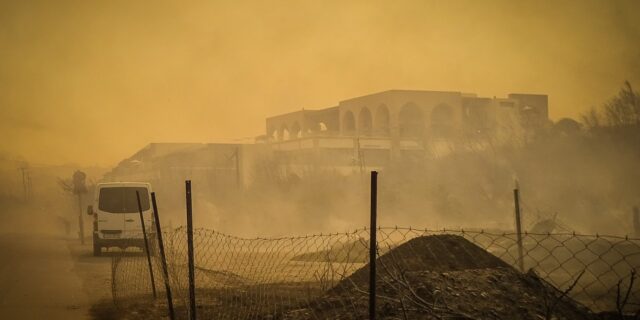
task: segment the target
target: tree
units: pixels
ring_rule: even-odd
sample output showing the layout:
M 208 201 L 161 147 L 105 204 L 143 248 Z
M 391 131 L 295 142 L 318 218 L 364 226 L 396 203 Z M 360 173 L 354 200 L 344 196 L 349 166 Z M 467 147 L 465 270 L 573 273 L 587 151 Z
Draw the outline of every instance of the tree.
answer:
M 617 95 L 604 104 L 600 109 L 593 108 L 587 113 L 582 115 L 582 120 L 588 128 L 596 128 L 604 126 L 615 128 L 634 126 L 640 125 L 640 95 L 632 87 L 629 81 L 625 81 L 625 83 Z
M 79 233 L 78 235 L 82 245 L 84 242 L 84 228 L 83 217 L 82 200 L 82 196 L 88 192 L 88 189 L 86 185 L 86 174 L 78 169 L 74 173 L 71 179 L 58 179 L 58 183 L 63 190 L 67 192 L 71 193 L 78 197 L 78 205 L 79 213 L 78 217 L 79 229 Z

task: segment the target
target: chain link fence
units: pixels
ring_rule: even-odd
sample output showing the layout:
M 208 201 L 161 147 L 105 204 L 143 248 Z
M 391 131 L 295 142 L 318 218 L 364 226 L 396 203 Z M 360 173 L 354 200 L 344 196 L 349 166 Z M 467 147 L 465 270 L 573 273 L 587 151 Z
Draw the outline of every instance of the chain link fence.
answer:
M 634 284 L 635 272 L 640 266 L 640 240 L 614 236 L 580 235 L 572 233 L 550 234 L 522 233 L 523 272 L 519 271 L 517 234 L 476 230 L 434 230 L 393 227 L 378 229 L 377 310 L 381 318 L 402 319 L 486 318 L 491 319 L 520 318 L 583 318 L 594 312 L 612 311 L 618 313 L 634 314 L 640 310 L 640 287 Z M 367 313 L 368 275 L 368 228 L 345 233 L 323 234 L 298 237 L 245 239 L 224 234 L 213 230 L 197 229 L 194 233 L 196 298 L 199 317 L 215 319 L 363 319 Z M 112 257 L 112 288 L 114 301 L 117 306 L 130 309 L 145 315 L 166 315 L 166 299 L 152 299 L 149 271 L 145 254 L 128 253 Z M 184 227 L 163 232 L 171 287 L 178 318 L 186 318 L 188 306 L 187 234 Z M 163 282 L 159 257 L 153 245 L 153 268 L 157 284 Z M 165 286 L 157 285 L 161 297 Z

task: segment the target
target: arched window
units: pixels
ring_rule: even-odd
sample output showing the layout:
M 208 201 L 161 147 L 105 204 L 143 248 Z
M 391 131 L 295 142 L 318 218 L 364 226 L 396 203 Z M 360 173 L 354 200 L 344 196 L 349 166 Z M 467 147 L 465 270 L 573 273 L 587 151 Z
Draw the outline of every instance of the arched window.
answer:
M 279 140 L 289 140 L 290 138 L 290 134 L 288 128 L 287 129 L 286 125 L 282 125 L 281 129 L 279 131 Z
M 342 128 L 343 134 L 347 134 L 347 135 L 356 133 L 355 132 L 355 119 L 353 114 L 351 111 L 347 111 L 344 115 L 342 121 Z
M 399 123 L 400 135 L 404 137 L 422 137 L 424 132 L 424 118 L 423 113 L 418 106 L 412 103 L 409 103 L 401 108 L 399 115 Z
M 432 136 L 441 138 L 445 137 L 449 137 L 452 133 L 453 121 L 453 111 L 451 107 L 445 104 L 440 104 L 433 109 L 431 113 L 430 121 L 431 125 L 430 132 Z
M 268 140 L 272 141 L 276 141 L 278 138 L 278 131 L 272 129 L 268 134 Z
M 372 134 L 372 118 L 371 113 L 368 108 L 364 107 L 365 108 L 362 108 L 359 114 L 358 121 L 358 129 L 359 133 L 365 136 L 371 136 Z
M 390 134 L 390 126 L 389 121 L 390 123 L 389 109 L 384 105 L 382 105 L 377 108 L 374 120 L 373 130 L 376 135 L 387 136 Z
M 298 122 L 296 122 L 292 125 L 291 130 L 291 137 L 292 139 L 296 138 L 300 138 L 302 134 L 301 129 L 301 128 Z

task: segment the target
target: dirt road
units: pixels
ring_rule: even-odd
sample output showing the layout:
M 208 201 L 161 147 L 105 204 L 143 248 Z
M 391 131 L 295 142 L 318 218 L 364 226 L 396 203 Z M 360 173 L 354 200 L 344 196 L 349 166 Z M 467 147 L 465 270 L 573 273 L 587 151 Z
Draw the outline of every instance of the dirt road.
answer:
M 60 236 L 35 233 L 1 233 L 0 238 L 0 319 L 84 319 L 105 318 L 104 313 L 91 307 L 100 301 L 110 301 L 110 257 L 95 258 L 90 254 L 90 239 L 85 246 L 81 246 L 78 240 Z

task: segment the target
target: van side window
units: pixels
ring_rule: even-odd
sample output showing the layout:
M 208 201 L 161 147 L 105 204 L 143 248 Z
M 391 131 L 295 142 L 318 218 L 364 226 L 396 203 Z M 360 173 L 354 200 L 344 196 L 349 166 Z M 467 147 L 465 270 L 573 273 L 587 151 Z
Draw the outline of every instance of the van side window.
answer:
M 99 210 L 111 213 L 133 213 L 138 212 L 138 206 L 137 202 L 136 191 L 140 192 L 141 209 L 145 211 L 150 209 L 149 197 L 147 188 L 143 187 L 109 187 L 100 189 L 99 196 Z

